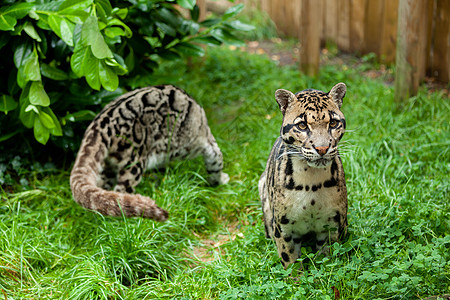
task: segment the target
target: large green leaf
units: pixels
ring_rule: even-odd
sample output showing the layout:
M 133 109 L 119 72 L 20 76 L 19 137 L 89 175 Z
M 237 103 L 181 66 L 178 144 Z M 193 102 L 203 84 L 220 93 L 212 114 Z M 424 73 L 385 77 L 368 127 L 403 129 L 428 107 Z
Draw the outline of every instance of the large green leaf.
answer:
M 158 55 L 162 58 L 166 60 L 175 60 L 181 58 L 180 54 L 170 49 L 169 50 L 165 49 L 164 51 L 158 52 Z
M 220 23 L 221 21 L 221 19 L 217 18 L 208 18 L 210 19 L 206 19 L 199 24 L 205 27 L 211 27 L 216 25 Z
M 85 21 L 82 26 L 81 29 L 80 42 L 85 46 L 92 45 L 90 44 L 94 43 L 97 37 L 95 36 L 99 34 L 98 20 L 93 16 L 89 16 Z
M 101 82 L 100 83 L 99 72 L 99 67 L 100 61 L 94 57 L 91 53 L 92 52 L 88 52 L 89 58 L 90 59 L 85 60 L 85 63 L 83 67 L 83 72 L 86 79 L 90 87 L 96 90 L 100 90 Z
M 186 56 L 203 56 L 204 54 L 205 53 L 203 48 L 199 46 L 185 42 L 183 42 L 178 44 L 172 49 L 174 49 L 181 54 L 185 55 Z
M 19 117 L 25 127 L 30 128 L 34 127 L 33 126 L 36 115 L 37 115 L 35 111 L 27 108 L 30 106 L 28 99 L 29 98 L 27 98 L 20 102 L 20 112 Z
M 50 105 L 50 99 L 46 92 L 45 91 L 42 82 L 38 81 L 33 81 L 31 84 L 29 94 L 29 100 L 31 104 L 36 105 L 43 106 L 45 107 Z
M 113 14 L 114 15 L 118 17 L 123 20 L 127 17 L 128 13 L 128 8 L 121 8 L 115 7 L 112 12 Z
M 190 40 L 190 41 L 195 42 L 212 46 L 217 46 L 221 44 L 222 42 L 214 37 L 212 36 L 199 36 L 201 37 L 196 37 Z
M 195 5 L 191 11 L 190 10 L 191 19 L 196 22 L 198 22 L 199 17 L 200 13 L 200 10 L 198 5 Z
M 29 58 L 32 53 L 33 49 L 33 45 L 31 41 L 29 39 L 24 42 L 19 44 L 18 44 L 14 51 L 14 63 L 17 69 L 18 69 L 25 64 L 25 63 Z
M 180 19 L 177 14 L 177 11 L 167 9 L 163 7 L 159 9 L 155 11 L 154 11 L 156 16 L 157 16 L 159 22 L 166 24 L 171 27 L 176 28 L 178 27 L 180 23 Z
M 21 19 L 28 15 L 34 8 L 35 3 L 29 3 L 23 2 L 25 3 L 16 3 L 11 6 L 5 8 L 4 10 L 2 9 L 0 14 L 7 15 L 14 17 L 16 19 Z
M 3 31 L 12 31 L 17 23 L 17 19 L 10 15 L 4 15 L 0 14 L 0 30 Z
M 62 19 L 60 23 L 60 29 L 61 39 L 68 45 L 72 47 L 74 45 L 73 38 L 73 33 L 74 27 L 75 27 L 73 23 L 69 22 L 65 19 Z
M 251 31 L 255 29 L 255 27 L 251 25 L 247 24 L 244 23 L 238 20 L 235 20 L 225 24 L 227 25 L 227 26 L 233 29 L 241 31 Z
M 21 120 L 25 127 L 29 128 L 33 128 L 34 121 L 36 114 L 32 109 L 31 111 L 27 108 L 31 105 L 29 101 L 29 94 L 30 84 L 27 84 L 22 90 L 19 101 L 20 105 L 19 119 Z
M 131 38 L 133 33 L 132 32 L 132 31 L 125 23 L 118 19 L 114 18 L 114 19 L 109 20 L 107 24 L 108 27 L 105 29 L 112 28 L 117 28 L 119 27 L 114 27 L 112 26 L 117 26 L 122 27 L 119 29 L 122 29 L 124 33 L 125 34 L 120 34 L 126 36 L 127 38 Z
M 30 22 L 27 22 L 23 28 L 26 33 L 32 38 L 38 42 L 40 42 L 42 41 L 38 33 L 34 27 Z
M 111 15 L 112 7 L 110 2 L 108 1 L 110 0 L 95 0 L 96 9 L 98 17 L 104 22 L 106 23 L 107 22 L 107 18 Z
M 46 144 L 50 136 L 50 130 L 43 125 L 39 118 L 35 118 L 34 121 L 34 135 L 36 140 L 40 143 L 44 145 Z
M 17 108 L 18 104 L 11 96 L 7 95 L 1 95 L 0 98 L 0 111 L 4 112 L 6 114 L 10 111 L 11 111 Z
M 200 28 L 200 25 L 197 23 L 191 20 L 186 20 L 182 22 L 180 27 L 179 27 L 178 31 L 184 35 L 195 35 L 199 32 Z
M 38 117 L 41 122 L 43 126 L 49 129 L 56 127 L 56 126 L 51 116 L 43 111 L 40 111 Z
M 117 75 L 123 75 L 127 73 L 128 71 L 127 66 L 123 58 L 120 56 L 116 54 L 115 54 L 113 59 L 109 58 L 102 60 L 106 63 L 105 64 L 111 67 Z
M 20 118 L 25 127 L 30 128 L 32 128 L 34 123 L 34 121 L 37 115 L 33 110 L 31 111 L 25 111 L 25 109 L 21 109 Z
M 80 11 L 83 11 L 88 8 L 93 4 L 93 0 L 66 0 L 59 6 L 58 13 L 61 15 L 71 15 L 76 14 Z
M 158 27 L 163 33 L 173 37 L 177 36 L 176 35 L 176 29 L 167 24 L 162 22 L 156 21 L 155 23 Z
M 162 47 L 160 46 L 162 46 L 161 41 L 161 40 L 156 37 L 149 37 L 145 36 L 144 39 L 149 43 L 152 48 Z
M 131 72 L 134 70 L 136 63 L 136 59 L 133 48 L 129 47 L 129 53 L 125 58 L 124 62 L 126 65 L 128 70 Z
M 99 75 L 101 83 L 104 88 L 109 91 L 113 91 L 117 89 L 119 82 L 118 77 L 114 70 L 104 62 L 102 62 L 99 66 Z
M 193 9 L 196 3 L 196 0 L 177 0 L 177 4 L 184 8 L 189 9 L 189 10 Z
M 104 29 L 104 31 L 105 35 L 110 38 L 114 38 L 120 36 L 125 36 L 125 32 L 122 28 L 118 27 L 108 27 Z M 120 39 L 119 40 L 120 42 Z
M 113 55 L 100 32 L 97 19 L 93 16 L 89 16 L 83 24 L 81 32 L 81 43 L 91 46 L 92 53 L 96 58 L 101 59 L 109 57 L 113 57 Z
M 26 81 L 40 81 L 41 79 L 41 75 L 39 65 L 39 61 L 37 53 L 34 50 L 31 55 L 23 67 L 23 71 L 25 76 Z
M 58 0 L 56 1 L 37 1 L 41 3 L 39 4 L 34 4 L 34 6 L 35 10 L 39 12 L 42 11 L 47 13 L 50 12 L 57 12 L 65 0 Z
M 103 37 L 104 36 L 98 35 L 97 38 L 96 42 L 92 43 L 91 48 L 93 54 L 96 58 L 101 59 L 114 57 L 111 51 L 105 41 Z
M 227 9 L 222 18 L 225 20 L 226 20 L 236 15 L 240 12 L 241 12 L 244 7 L 244 3 L 243 5 L 242 3 L 235 6 L 231 7 L 228 9 Z
M 69 22 L 63 17 L 56 15 L 49 15 L 48 18 L 48 23 L 53 32 L 59 36 L 67 45 L 72 46 L 74 45 L 73 40 L 73 36 L 74 24 L 70 22 Z
M 27 57 L 25 57 L 23 62 L 19 62 L 22 64 L 18 69 L 16 80 L 18 85 L 22 88 L 24 88 L 27 82 L 30 81 L 40 81 L 41 79 L 41 73 L 40 73 L 38 56 L 35 50 Z
M 58 119 L 50 107 L 46 107 L 41 110 L 41 111 L 49 115 L 52 119 L 54 125 L 55 125 L 54 127 L 50 129 L 50 133 L 55 136 L 62 136 L 63 132 L 62 131 L 61 125 Z
M 211 34 L 212 36 L 224 43 L 231 45 L 239 46 L 240 47 L 245 45 L 245 43 L 241 40 L 230 33 L 227 29 L 217 28 L 213 30 L 212 29 Z
M 85 47 L 81 47 L 77 49 L 76 50 L 71 57 L 71 67 L 73 71 L 78 77 L 82 77 L 84 74 L 84 66 L 96 62 L 96 61 L 97 60 L 90 55 L 91 49 L 87 46 Z
M 46 77 L 55 80 L 67 80 L 69 79 L 69 75 L 65 72 L 57 68 L 44 63 L 42 63 L 41 66 L 41 74 Z

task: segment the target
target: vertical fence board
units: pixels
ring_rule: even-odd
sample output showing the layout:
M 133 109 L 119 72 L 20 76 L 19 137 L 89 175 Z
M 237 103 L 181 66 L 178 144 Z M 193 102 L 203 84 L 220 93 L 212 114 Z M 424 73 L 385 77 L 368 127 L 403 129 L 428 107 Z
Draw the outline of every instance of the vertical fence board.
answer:
M 380 42 L 379 53 L 381 61 L 385 63 L 392 63 L 395 61 L 396 51 L 397 36 L 398 8 L 398 0 L 384 0 L 383 14 L 382 23 L 382 27 Z
M 260 5 L 261 10 L 267 13 L 268 13 L 269 7 L 269 0 L 261 0 L 261 7 Z
M 301 43 L 300 52 L 300 65 L 301 71 L 310 76 L 316 76 L 319 70 L 320 50 L 320 35 L 322 30 L 321 25 L 323 23 L 316 21 L 322 19 L 322 1 L 314 0 L 302 0 L 301 17 L 300 42 Z
M 425 51 L 426 45 L 420 45 L 427 39 L 422 35 L 426 34 L 426 30 L 421 29 L 424 15 L 427 7 L 426 0 L 399 0 L 398 23 L 398 32 L 396 58 L 395 96 L 396 101 L 401 101 L 417 94 L 418 87 L 421 77 L 420 71 L 425 63 Z
M 433 48 L 431 68 L 433 70 L 432 75 L 437 77 L 439 81 L 448 82 L 450 78 L 450 1 L 443 0 L 443 1 L 438 0 L 437 2 L 435 18 L 435 31 L 434 35 Z
M 338 12 L 338 2 L 335 0 L 325 0 L 324 3 L 324 10 L 323 14 L 324 18 L 324 26 L 325 28 L 324 33 L 325 33 L 324 37 L 325 41 L 332 41 L 336 42 L 337 41 L 338 33 L 338 20 L 340 16 L 340 12 Z
M 272 0 L 272 14 L 274 17 L 276 21 L 275 22 L 277 26 L 277 28 L 280 33 L 284 33 L 284 22 L 283 18 L 279 17 L 282 15 L 283 8 L 279 5 L 281 4 L 283 0 Z
M 278 13 L 278 0 L 271 0 L 270 3 L 270 15 L 272 18 L 274 22 L 277 26 L 278 29 L 279 27 L 280 20 L 279 22 L 277 11 Z
M 419 0 L 421 8 L 420 17 L 420 21 L 418 22 L 422 25 L 419 28 L 418 34 L 419 42 L 418 40 L 419 45 L 417 57 L 418 78 L 419 82 L 425 78 L 427 62 L 429 61 L 429 54 L 431 47 L 431 41 L 432 19 L 433 0 Z
M 289 27 L 290 31 L 290 36 L 294 37 L 298 37 L 299 36 L 300 24 L 300 17 L 299 13 L 300 11 L 299 6 L 300 8 L 301 2 L 299 1 L 292 1 L 294 2 L 290 2 L 290 7 L 287 9 L 289 13 L 290 18 Z
M 301 13 L 302 11 L 302 1 L 300 0 L 296 0 L 298 1 L 293 1 L 292 5 L 293 5 L 292 9 L 293 13 L 294 22 L 293 26 L 295 27 L 295 35 L 292 36 L 298 38 L 299 38 L 300 34 L 301 23 L 302 17 Z
M 267 12 L 269 16 L 272 16 L 272 2 L 276 0 L 266 0 L 267 4 Z
M 372 52 L 378 55 L 380 54 L 380 46 L 381 28 L 380 30 L 381 25 L 383 5 L 383 1 L 378 0 L 374 1 L 368 0 L 366 4 L 365 18 L 364 31 L 364 52 L 368 53 Z
M 288 2 L 292 0 L 278 0 L 278 17 L 280 21 L 281 27 L 282 32 L 283 32 L 288 35 L 292 35 L 292 29 L 290 25 L 291 19 L 292 19 L 290 11 L 291 11 L 290 6 Z
M 366 0 L 350 0 L 350 23 L 349 27 L 350 43 L 350 51 L 360 53 L 363 51 L 364 41 L 364 28 L 365 12 Z
M 340 49 L 345 52 L 349 52 L 350 50 L 350 2 L 347 0 L 338 0 L 338 31 L 337 44 Z
M 420 42 L 423 48 L 422 50 L 424 54 L 423 60 L 421 62 L 419 72 L 420 76 L 420 80 L 424 79 L 431 63 L 432 42 L 434 19 L 433 17 L 434 13 L 435 0 L 425 0 L 425 9 L 423 13 L 423 25 L 421 29 L 423 32 L 419 36 L 422 38 Z

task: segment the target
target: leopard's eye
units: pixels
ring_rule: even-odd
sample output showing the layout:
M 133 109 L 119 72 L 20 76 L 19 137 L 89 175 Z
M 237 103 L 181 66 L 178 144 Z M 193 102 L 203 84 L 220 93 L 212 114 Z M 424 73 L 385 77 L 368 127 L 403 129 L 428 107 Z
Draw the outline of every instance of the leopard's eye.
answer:
M 330 128 L 336 128 L 338 126 L 339 122 L 339 121 L 332 119 L 329 123 Z
M 297 127 L 301 130 L 306 130 L 308 127 L 306 123 L 302 121 L 303 122 L 299 122 L 297 125 Z

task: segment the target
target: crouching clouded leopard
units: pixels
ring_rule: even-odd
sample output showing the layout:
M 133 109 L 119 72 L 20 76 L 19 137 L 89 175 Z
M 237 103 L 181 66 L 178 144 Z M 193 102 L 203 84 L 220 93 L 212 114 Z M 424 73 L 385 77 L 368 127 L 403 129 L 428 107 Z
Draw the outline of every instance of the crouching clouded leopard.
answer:
M 312 243 L 319 250 L 325 243 L 337 241 L 347 230 L 347 193 L 343 166 L 337 150 L 338 143 L 344 133 L 346 124 L 344 116 L 340 110 L 347 86 L 343 83 L 338 83 L 327 94 L 321 91 L 309 89 L 294 94 L 289 91 L 281 89 L 276 91 L 275 96 L 283 116 L 283 120 L 280 135 L 275 142 L 267 162 L 266 168 L 259 181 L 259 191 L 263 209 L 266 237 L 274 239 L 278 253 L 285 267 L 295 262 L 299 256 L 302 243 Z
M 140 182 L 144 170 L 162 167 L 168 162 L 177 159 L 192 158 L 202 154 L 209 177 L 209 183 L 213 185 L 227 183 L 229 179 L 228 175 L 222 172 L 223 164 L 222 154 L 208 126 L 204 110 L 188 95 L 183 90 L 171 85 L 161 85 L 134 90 L 119 97 L 104 108 L 87 128 L 70 177 L 73 199 L 85 208 L 98 211 L 104 215 L 119 216 L 123 214 L 128 217 L 139 216 L 164 222 L 168 217 L 168 213 L 156 205 L 154 199 L 134 193 L 135 186 Z

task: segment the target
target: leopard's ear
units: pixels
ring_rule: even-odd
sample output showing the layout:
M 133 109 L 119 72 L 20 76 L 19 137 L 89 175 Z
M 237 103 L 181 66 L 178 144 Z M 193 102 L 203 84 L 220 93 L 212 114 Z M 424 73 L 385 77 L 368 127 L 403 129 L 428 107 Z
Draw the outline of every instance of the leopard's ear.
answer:
M 330 91 L 328 94 L 335 102 L 338 106 L 340 109 L 346 93 L 346 86 L 343 82 L 336 84 Z
M 275 97 L 279 105 L 279 107 L 281 111 L 283 114 L 284 115 L 288 105 L 294 98 L 295 100 L 295 95 L 291 92 L 287 90 L 283 89 L 278 89 L 275 93 Z

